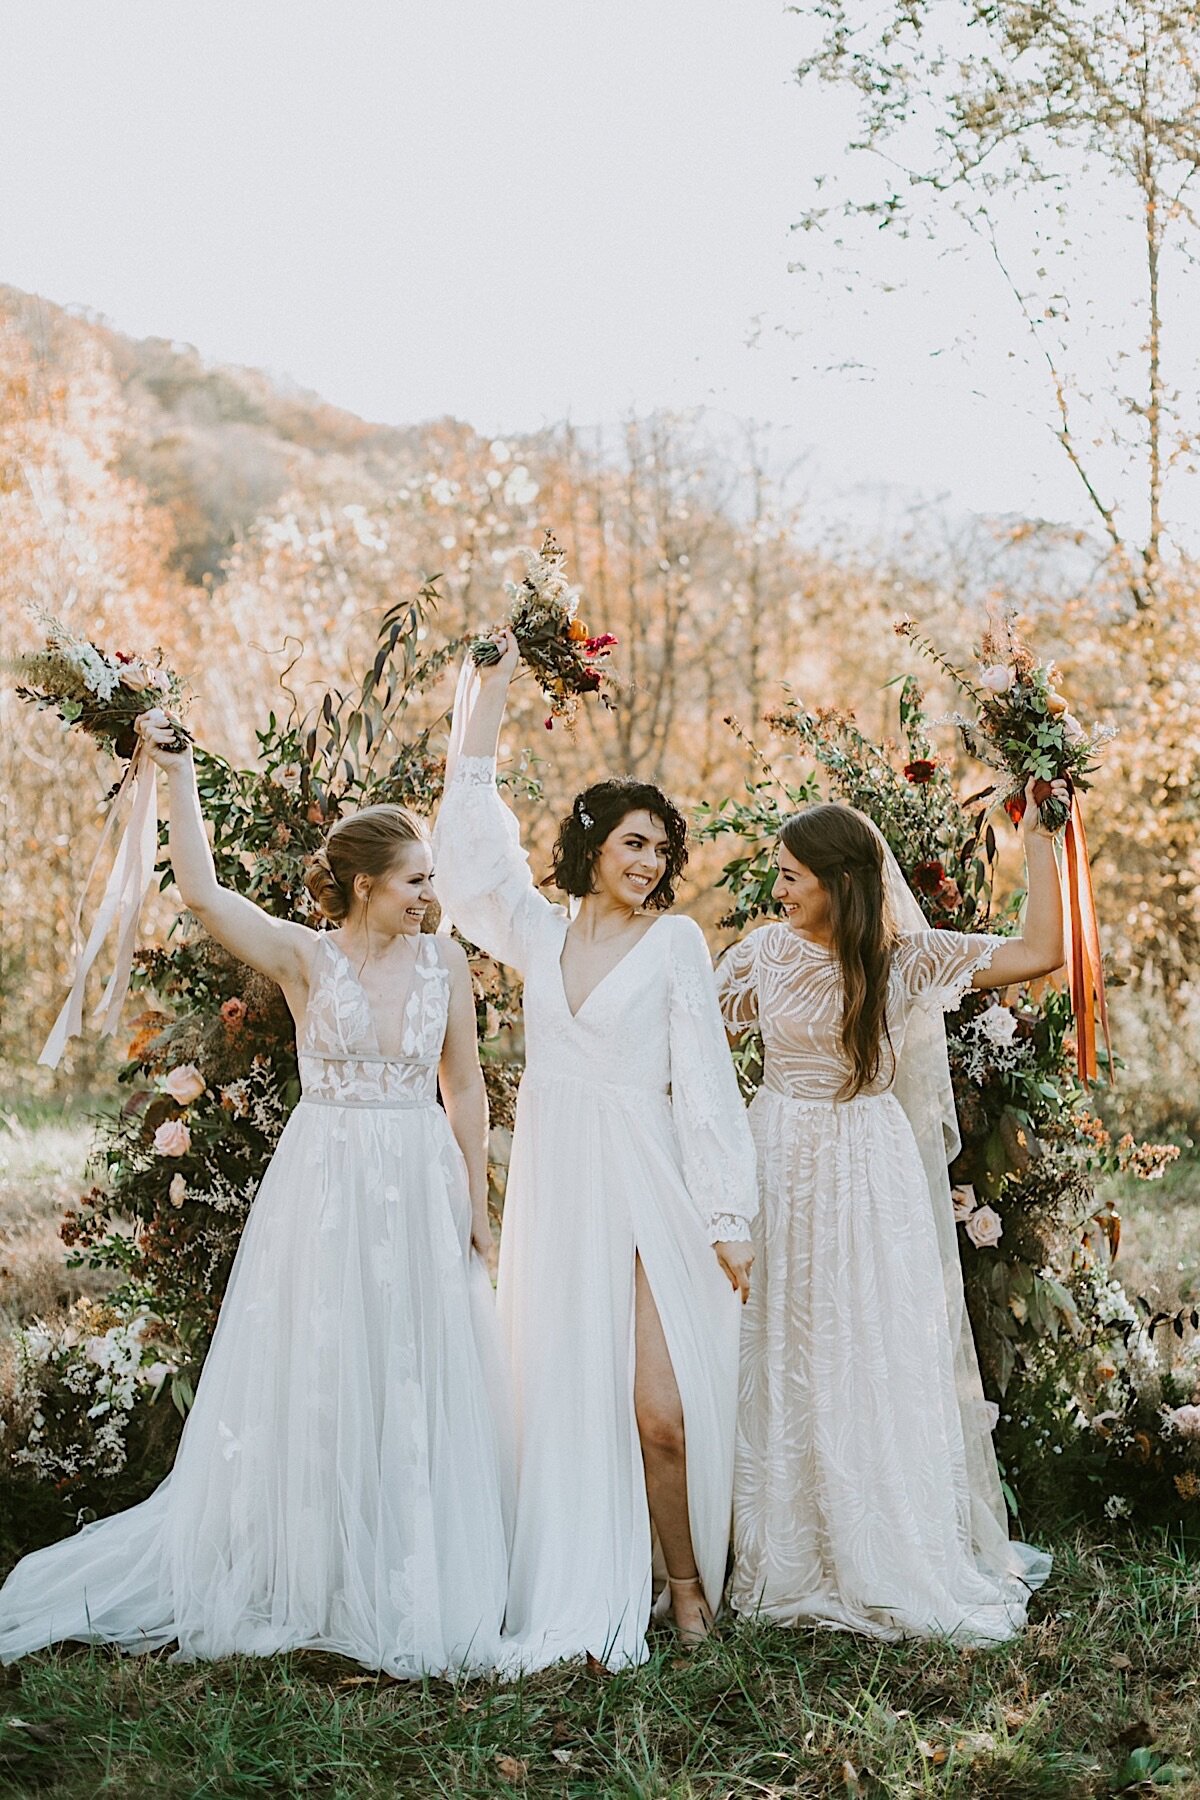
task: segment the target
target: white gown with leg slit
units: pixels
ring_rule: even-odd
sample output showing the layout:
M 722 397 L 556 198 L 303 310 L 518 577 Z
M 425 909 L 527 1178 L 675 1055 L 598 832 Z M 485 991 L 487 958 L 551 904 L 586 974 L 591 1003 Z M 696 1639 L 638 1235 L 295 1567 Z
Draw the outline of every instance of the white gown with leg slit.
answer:
M 518 1493 L 506 1628 L 514 1666 L 530 1668 L 589 1652 L 612 1667 L 643 1661 L 651 1599 L 652 1539 L 634 1401 L 634 1265 L 639 1256 L 658 1310 L 684 1410 L 690 1524 L 697 1567 L 714 1612 L 721 1601 L 730 1531 L 740 1305 L 711 1248 L 712 1241 L 747 1237 L 756 1202 L 753 1148 L 716 1001 L 711 962 L 701 929 L 687 917 L 660 916 L 571 1016 L 559 966 L 569 915 L 535 889 L 512 815 L 497 794 L 492 759 L 461 758 L 444 796 L 435 835 L 436 885 L 446 911 L 469 939 L 523 975 L 526 1063 L 519 1096 L 501 1242 L 497 1299 L 514 1375 L 518 1447 Z
M 495 1668 L 506 1588 L 508 1487 L 502 1355 L 486 1269 L 470 1248 L 470 1200 L 464 1161 L 435 1093 L 446 1023 L 450 978 L 434 937 L 419 940 L 400 1057 L 381 1056 L 369 1001 L 342 949 L 328 937 L 320 940 L 299 1048 L 303 1097 L 289 1119 L 250 1212 L 173 1471 L 147 1501 L 23 1559 L 0 1592 L 0 1661 L 63 1639 L 103 1640 L 141 1651 L 178 1641 L 181 1660 L 319 1648 L 403 1677 Z

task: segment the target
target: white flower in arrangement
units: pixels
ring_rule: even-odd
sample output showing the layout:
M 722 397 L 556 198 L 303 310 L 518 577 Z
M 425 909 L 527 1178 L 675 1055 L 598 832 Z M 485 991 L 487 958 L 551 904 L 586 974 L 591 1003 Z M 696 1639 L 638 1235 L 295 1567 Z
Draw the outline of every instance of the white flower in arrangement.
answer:
M 168 1192 L 170 1203 L 175 1209 L 182 1206 L 187 1194 L 187 1187 L 185 1179 L 181 1173 L 176 1173 L 170 1182 Z
M 185 1105 L 196 1099 L 205 1092 L 206 1083 L 198 1068 L 191 1062 L 174 1067 L 162 1080 L 162 1089 L 180 1105 Z
M 1086 735 L 1083 726 L 1069 710 L 1061 715 L 1060 722 L 1064 732 L 1067 742 L 1073 744 L 1081 742 Z
M 77 668 L 90 692 L 102 701 L 108 701 L 121 683 L 120 669 L 105 658 L 88 642 L 75 641 L 63 644 L 62 648 L 67 660 Z
M 998 1243 L 1003 1233 L 1003 1225 L 1000 1217 L 991 1206 L 984 1205 L 975 1210 L 967 1220 L 964 1227 L 968 1237 L 977 1249 L 993 1247 Z
M 1106 1499 L 1104 1507 L 1105 1516 L 1110 1520 L 1114 1521 L 1128 1517 L 1131 1511 L 1130 1501 L 1126 1496 L 1113 1494 Z
M 954 1217 L 957 1222 L 964 1223 L 976 1209 L 977 1203 L 974 1187 L 969 1184 L 963 1184 L 952 1188 L 951 1193 Z
M 271 771 L 270 779 L 274 784 L 288 792 L 296 792 L 301 785 L 302 771 L 300 763 L 290 762 L 278 766 Z
M 1016 681 L 1015 670 L 1009 665 L 994 665 L 983 670 L 980 676 L 980 685 L 988 692 L 998 696 L 1004 695 L 1010 692 Z
M 981 1014 L 976 1022 L 981 1033 L 997 1046 L 1006 1047 L 1013 1042 L 1017 1029 L 1017 1020 L 1011 1009 L 995 1002 Z
M 191 1144 L 190 1130 L 183 1120 L 168 1120 L 159 1125 L 154 1135 L 153 1146 L 158 1155 L 175 1157 L 187 1154 Z

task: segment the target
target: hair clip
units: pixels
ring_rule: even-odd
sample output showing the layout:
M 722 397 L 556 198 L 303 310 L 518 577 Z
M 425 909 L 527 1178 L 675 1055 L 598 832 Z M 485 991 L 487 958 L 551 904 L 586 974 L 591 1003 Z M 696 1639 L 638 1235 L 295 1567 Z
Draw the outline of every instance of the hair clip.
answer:
M 585 830 L 589 830 L 593 827 L 595 822 L 593 818 L 578 799 L 575 805 L 576 817 Z

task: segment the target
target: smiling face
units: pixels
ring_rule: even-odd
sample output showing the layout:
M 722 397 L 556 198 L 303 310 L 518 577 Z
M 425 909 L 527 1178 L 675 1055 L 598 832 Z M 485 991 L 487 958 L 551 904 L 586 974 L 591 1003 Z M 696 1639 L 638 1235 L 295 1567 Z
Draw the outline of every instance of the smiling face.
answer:
M 593 865 L 593 892 L 619 905 L 640 910 L 667 873 L 669 841 L 663 822 L 647 811 L 637 810 L 627 814 L 605 839 Z
M 832 920 L 828 893 L 813 871 L 796 859 L 781 840 L 776 849 L 776 874 L 771 891 L 790 927 L 801 935 L 821 941 L 829 941 L 832 933 Z
M 403 844 L 385 875 L 374 878 L 361 874 L 355 877 L 356 922 L 366 914 L 372 930 L 390 936 L 418 934 L 435 895 L 432 883 L 433 862 L 431 847 L 423 839 Z M 369 894 L 369 914 L 365 909 Z

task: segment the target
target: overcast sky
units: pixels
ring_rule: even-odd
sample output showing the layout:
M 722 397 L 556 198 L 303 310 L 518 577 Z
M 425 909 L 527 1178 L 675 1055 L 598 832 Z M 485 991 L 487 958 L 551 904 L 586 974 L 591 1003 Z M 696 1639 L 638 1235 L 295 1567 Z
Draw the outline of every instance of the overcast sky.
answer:
M 914 252 L 911 290 L 885 299 L 872 287 L 884 264 L 815 298 L 788 262 L 813 243 L 789 230 L 812 196 L 807 182 L 843 141 L 849 119 L 838 97 L 803 95 L 791 79 L 802 27 L 773 0 L 191 0 L 7 0 L 0 60 L 0 280 L 102 313 L 123 331 L 190 341 L 208 358 L 270 368 L 369 418 L 400 424 L 453 413 L 488 432 L 518 431 L 570 416 L 582 425 L 616 418 L 627 408 L 706 406 L 776 426 L 827 494 L 892 483 L 969 508 L 1082 517 L 1077 491 L 1045 429 L 1029 423 L 1040 390 L 1001 356 L 1018 333 L 995 273 Z M 975 326 L 972 355 L 942 354 L 966 318 Z

